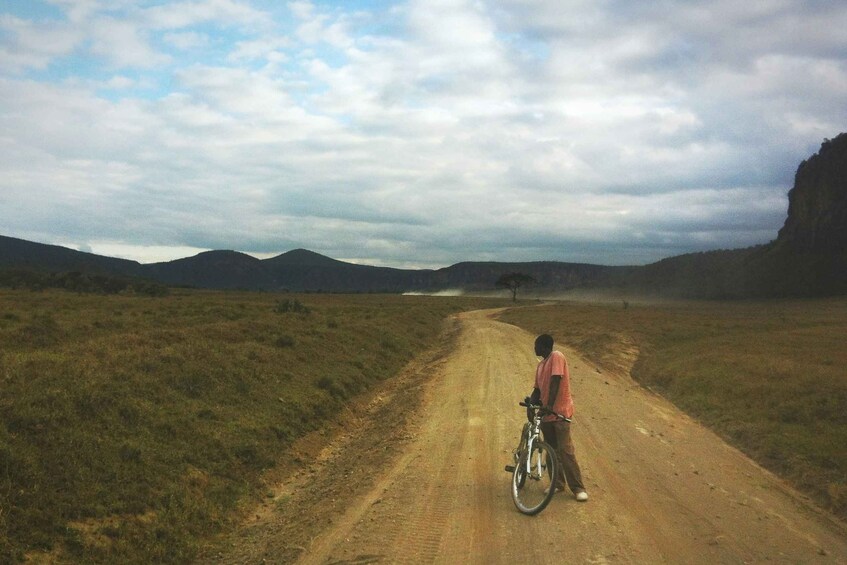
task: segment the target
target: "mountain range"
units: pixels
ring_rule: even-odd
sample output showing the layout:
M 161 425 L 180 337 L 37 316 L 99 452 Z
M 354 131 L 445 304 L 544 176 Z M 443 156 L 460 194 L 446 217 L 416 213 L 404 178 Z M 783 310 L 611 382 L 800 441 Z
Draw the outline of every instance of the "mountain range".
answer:
M 397 269 L 348 263 L 299 248 L 265 260 L 235 251 L 210 251 L 168 262 L 143 264 L 0 235 L 0 267 L 53 272 L 84 272 L 146 279 L 170 286 L 184 286 L 201 288 L 312 292 L 435 292 L 447 290 L 492 291 L 499 276 L 511 272 L 520 272 L 535 278 L 534 291 L 543 294 L 580 290 L 631 295 L 650 295 L 693 298 L 732 298 L 835 295 L 847 293 L 847 133 L 824 141 L 819 152 L 800 164 L 789 197 L 788 216 L 775 241 L 746 249 L 712 251 L 671 257 L 649 265 L 620 267 L 547 261 L 514 263 L 496 262 L 463 262 L 438 270 Z
M 495 289 L 494 283 L 500 275 L 509 272 L 524 272 L 536 279 L 539 289 L 566 289 L 598 283 L 614 273 L 626 271 L 631 268 L 554 262 L 503 263 L 497 262 L 465 262 L 441 269 L 401 269 L 355 264 L 341 261 L 304 249 L 296 249 L 269 259 L 260 259 L 235 251 L 224 250 L 204 252 L 194 256 L 167 262 L 148 264 L 101 256 L 57 246 L 37 243 L 0 235 L 0 268 L 29 269 L 43 271 L 76 271 L 143 278 L 167 285 L 213 289 L 233 289 L 306 292 L 434 292 L 446 290 L 482 291 Z

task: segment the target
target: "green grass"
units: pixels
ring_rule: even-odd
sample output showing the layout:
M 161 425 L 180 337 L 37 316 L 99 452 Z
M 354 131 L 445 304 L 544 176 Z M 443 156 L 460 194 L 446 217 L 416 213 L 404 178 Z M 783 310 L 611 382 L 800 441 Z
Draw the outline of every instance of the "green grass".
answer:
M 261 492 L 262 474 L 279 462 L 296 436 L 327 424 L 349 398 L 396 374 L 414 355 L 434 344 L 446 315 L 482 304 L 468 299 L 386 296 L 287 295 L 174 291 L 165 297 L 79 295 L 60 291 L 0 291 L 0 562 L 19 561 L 27 554 L 47 553 L 61 561 L 103 563 L 189 562 L 203 541 L 235 524 L 241 508 Z
M 634 379 L 662 394 L 768 468 L 785 477 L 798 488 L 841 517 L 847 518 L 847 337 L 847 299 L 764 302 L 717 302 L 640 305 L 568 303 L 548 307 L 517 309 L 506 312 L 501 319 L 537 333 L 550 332 L 559 341 L 570 344 L 601 365 L 620 368 L 627 365 L 619 353 L 630 349 L 639 353 L 631 371 Z

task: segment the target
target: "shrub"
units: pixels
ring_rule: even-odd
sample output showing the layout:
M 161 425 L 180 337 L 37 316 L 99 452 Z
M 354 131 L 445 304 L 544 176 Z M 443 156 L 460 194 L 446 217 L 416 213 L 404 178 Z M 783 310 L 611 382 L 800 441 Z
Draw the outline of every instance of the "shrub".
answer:
M 309 314 L 312 310 L 297 299 L 286 299 L 279 302 L 276 306 L 274 311 L 281 314 L 290 313 Z
M 274 343 L 276 347 L 283 348 L 288 348 L 293 347 L 296 343 L 295 339 L 289 335 L 282 335 L 277 337 Z
M 155 282 L 116 275 L 111 275 L 76 271 L 68 272 L 47 272 L 15 268 L 10 269 L 0 269 L 0 287 L 15 289 L 21 288 L 36 291 L 52 288 L 78 293 L 113 294 L 125 293 L 158 297 L 166 296 L 169 292 L 167 287 Z

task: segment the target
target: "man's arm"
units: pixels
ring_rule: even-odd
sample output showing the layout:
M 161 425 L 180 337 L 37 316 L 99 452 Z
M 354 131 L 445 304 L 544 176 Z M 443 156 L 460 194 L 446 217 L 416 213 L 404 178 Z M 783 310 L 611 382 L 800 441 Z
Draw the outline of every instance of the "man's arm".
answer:
M 546 407 L 552 411 L 555 404 L 559 389 L 562 378 L 562 375 L 552 375 L 549 384 L 548 393 L 548 404 L 550 404 Z
M 530 397 L 530 403 L 533 404 L 540 404 L 541 402 L 541 392 L 539 388 L 535 387 L 532 392 L 532 393 Z

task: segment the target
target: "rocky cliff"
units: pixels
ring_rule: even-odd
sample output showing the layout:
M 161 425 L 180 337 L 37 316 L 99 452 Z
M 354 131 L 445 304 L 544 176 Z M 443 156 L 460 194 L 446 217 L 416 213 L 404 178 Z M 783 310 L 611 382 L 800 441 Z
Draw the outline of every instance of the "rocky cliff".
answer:
M 818 153 L 801 163 L 795 176 L 795 183 L 789 194 L 789 203 L 787 219 L 776 240 L 751 257 L 748 270 L 748 280 L 752 282 L 751 294 L 769 296 L 813 296 L 847 294 L 847 133 L 843 133 L 833 139 L 824 141 Z
M 843 133 L 833 139 L 824 141 L 819 152 L 801 163 L 796 173 L 794 186 L 789 193 L 788 217 L 778 236 L 777 243 L 798 253 L 842 253 L 847 246 L 847 133 Z

